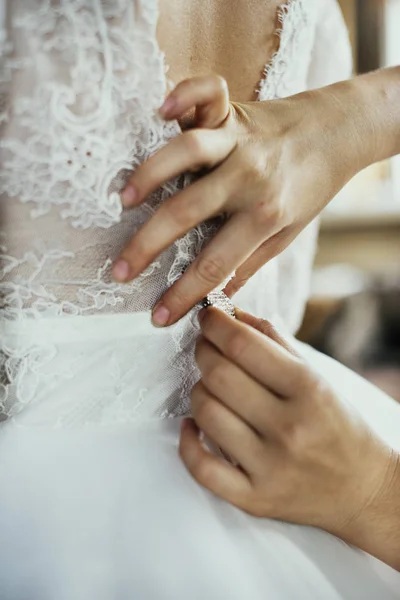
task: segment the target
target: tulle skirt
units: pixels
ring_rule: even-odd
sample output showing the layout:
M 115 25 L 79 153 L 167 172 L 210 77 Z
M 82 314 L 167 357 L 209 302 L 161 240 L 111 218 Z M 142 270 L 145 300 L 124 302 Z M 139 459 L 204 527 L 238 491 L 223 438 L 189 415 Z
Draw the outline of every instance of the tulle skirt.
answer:
M 336 600 L 341 599 L 382 600 L 400 598 L 400 574 L 373 558 L 318 529 L 253 518 L 216 498 L 193 481 L 181 463 L 177 453 L 180 418 L 108 425 L 60 428 L 18 426 L 11 420 L 2 424 L 0 438 L 0 600 Z M 303 345 L 297 345 L 309 361 L 357 407 L 380 435 L 400 451 L 400 406 L 347 369 Z M 81 382 L 77 381 L 68 392 L 78 394 Z

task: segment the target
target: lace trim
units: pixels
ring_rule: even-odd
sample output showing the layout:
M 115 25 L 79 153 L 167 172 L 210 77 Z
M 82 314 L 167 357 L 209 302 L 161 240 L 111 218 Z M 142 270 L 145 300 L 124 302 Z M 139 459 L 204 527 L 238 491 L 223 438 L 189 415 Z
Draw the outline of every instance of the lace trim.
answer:
M 11 419 L 19 426 L 45 425 L 53 427 L 85 426 L 94 422 L 111 424 L 147 418 L 170 418 L 188 413 L 190 390 L 199 378 L 199 372 L 194 363 L 194 346 L 198 333 L 197 312 L 195 309 L 187 318 L 170 329 L 154 332 L 148 315 L 142 313 L 82 318 L 33 320 L 26 326 L 14 321 L 0 324 L 1 347 L 0 354 L 0 420 Z M 145 352 L 148 345 L 158 353 L 159 359 Z M 129 333 L 132 328 L 134 336 Z
M 257 90 L 258 99 L 262 101 L 280 98 L 296 93 L 304 84 L 303 69 L 309 67 L 307 62 L 299 70 L 299 61 L 295 58 L 302 55 L 303 59 L 307 55 L 308 45 L 312 44 L 313 38 L 310 34 L 312 30 L 312 17 L 315 13 L 313 3 L 317 0 L 290 0 L 281 6 L 278 12 L 280 27 L 276 34 L 280 37 L 279 48 L 264 69 L 263 77 Z M 310 42 L 307 44 L 307 37 Z
M 167 198 L 190 183 L 190 175 L 171 181 L 137 210 L 123 214 L 119 194 L 128 173 L 181 131 L 177 123 L 166 124 L 155 114 L 167 88 L 163 58 L 156 41 L 158 10 L 156 0 L 74 0 L 60 2 L 53 0 L 11 1 L 13 48 L 3 33 L 0 40 L 8 54 L 3 61 L 0 89 L 9 93 L 2 120 L 4 134 L 1 141 L 2 168 L 0 176 L 1 201 L 6 213 L 6 229 L 0 237 L 0 309 L 2 318 L 15 321 L 106 312 L 147 311 L 168 286 L 174 284 L 220 224 L 204 223 L 177 242 L 134 282 L 125 287 L 110 280 L 110 265 L 122 246 Z M 105 382 L 97 397 L 93 391 L 70 396 L 65 409 L 54 407 L 54 421 L 57 425 L 136 419 L 150 413 L 164 417 L 186 413 L 188 392 L 199 375 L 193 361 L 194 341 L 198 332 L 194 310 L 171 334 L 164 392 L 158 396 L 168 400 L 150 409 L 153 380 L 143 386 L 139 365 L 127 360 L 125 349 L 111 348 L 98 359 L 98 375 L 93 373 L 93 381 Z M 64 357 L 64 348 L 34 340 L 28 345 L 16 338 L 14 343 L 0 341 L 0 418 L 24 414 L 28 406 L 39 402 L 41 388 L 51 389 L 79 378 L 82 364 L 91 365 L 92 355 L 102 349 L 82 347 Z M 308 33 L 311 40 L 311 0 L 292 0 L 281 7 L 281 47 L 266 68 L 259 92 L 260 100 L 294 93 L 304 86 L 308 49 L 298 52 Z M 155 374 L 163 351 L 142 347 L 151 358 Z M 133 345 L 129 351 L 138 359 L 142 348 Z M 51 239 L 36 240 L 40 227 Z M 14 240 L 13 234 L 21 223 L 26 227 Z

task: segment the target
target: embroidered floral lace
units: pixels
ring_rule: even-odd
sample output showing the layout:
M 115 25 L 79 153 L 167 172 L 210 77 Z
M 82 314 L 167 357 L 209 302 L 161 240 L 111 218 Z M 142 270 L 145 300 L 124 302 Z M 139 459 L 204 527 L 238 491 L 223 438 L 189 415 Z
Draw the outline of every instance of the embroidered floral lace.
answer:
M 214 225 L 201 225 L 167 250 L 136 280 L 125 286 L 112 281 L 110 267 L 120 250 L 163 201 L 191 181 L 186 175 L 164 186 L 140 207 L 123 213 L 119 194 L 128 173 L 181 131 L 176 123 L 166 124 L 156 114 L 166 92 L 165 62 L 156 41 L 157 0 L 2 0 L 1 11 L 0 55 L 1 166 L 0 181 L 0 306 L 1 316 L 0 377 L 0 418 L 20 419 L 23 412 L 41 404 L 47 406 L 45 423 L 60 424 L 123 421 L 152 416 L 172 416 L 187 411 L 187 394 L 197 375 L 191 350 L 197 330 L 193 313 L 168 333 L 155 334 L 149 324 L 145 333 L 132 326 L 131 335 L 115 336 L 110 328 L 103 343 L 85 332 L 91 317 L 111 315 L 127 316 L 149 311 L 164 291 L 177 279 L 216 229 Z M 282 6 L 280 48 L 267 67 L 259 89 L 260 101 L 294 94 L 321 80 L 325 84 L 347 74 L 349 54 L 338 9 L 332 0 L 293 0 Z M 314 224 L 249 287 L 249 296 L 264 295 L 264 316 L 279 315 L 292 331 L 297 327 L 305 300 L 316 231 Z M 341 43 L 342 62 L 326 83 L 316 58 L 318 32 L 324 26 L 328 44 Z M 79 398 L 68 396 L 68 383 L 80 376 L 82 382 Z M 62 323 L 66 343 L 48 324 Z M 83 317 L 81 334 L 70 332 Z M 58 389 L 53 404 L 48 398 L 52 388 Z M 321 26 L 322 4 L 329 8 Z M 61 381 L 65 398 L 58 392 Z M 90 371 L 92 381 L 84 385 Z

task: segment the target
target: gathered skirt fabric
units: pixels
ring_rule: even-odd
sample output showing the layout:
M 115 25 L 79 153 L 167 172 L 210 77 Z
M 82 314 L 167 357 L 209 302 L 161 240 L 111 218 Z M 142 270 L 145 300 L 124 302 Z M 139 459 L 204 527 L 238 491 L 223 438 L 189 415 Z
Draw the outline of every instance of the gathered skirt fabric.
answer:
M 10 420 L 2 424 L 0 434 L 0 600 L 316 600 L 385 600 L 400 598 L 400 574 L 377 560 L 318 529 L 252 517 L 223 502 L 199 486 L 186 471 L 178 456 L 180 418 L 140 420 L 123 424 L 53 427 Z M 400 451 L 400 406 L 341 365 L 305 346 L 296 344 L 312 365 L 334 384 L 339 393 L 355 406 L 376 431 Z M 77 395 L 83 382 L 78 379 L 69 384 L 68 393 Z M 50 394 L 58 394 L 53 385 Z

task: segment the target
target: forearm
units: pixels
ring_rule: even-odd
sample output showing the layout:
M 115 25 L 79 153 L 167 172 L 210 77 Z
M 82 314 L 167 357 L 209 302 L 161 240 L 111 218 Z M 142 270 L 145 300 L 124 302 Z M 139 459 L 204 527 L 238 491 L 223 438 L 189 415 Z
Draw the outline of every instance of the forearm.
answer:
M 357 170 L 400 153 L 400 66 L 379 70 L 326 88 L 341 115 L 341 123 L 338 123 L 337 134 L 343 136 L 352 153 L 351 157 Z M 347 149 L 343 148 L 345 155 Z

